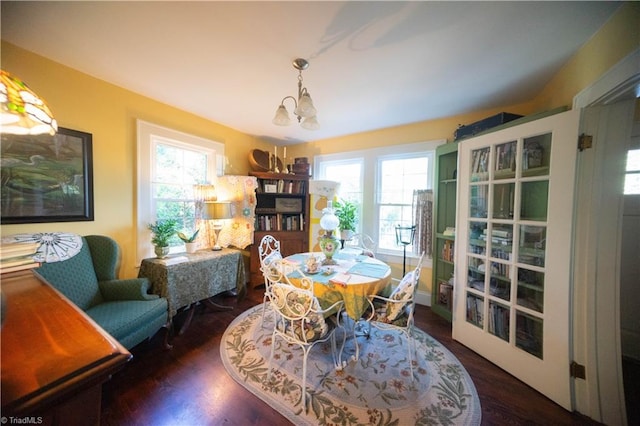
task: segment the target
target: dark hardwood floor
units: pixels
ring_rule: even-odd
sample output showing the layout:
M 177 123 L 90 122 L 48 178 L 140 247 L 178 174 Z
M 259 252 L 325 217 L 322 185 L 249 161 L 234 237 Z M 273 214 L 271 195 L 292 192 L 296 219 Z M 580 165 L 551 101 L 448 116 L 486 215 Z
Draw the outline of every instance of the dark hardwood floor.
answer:
M 236 307 L 231 311 L 216 311 L 205 304 L 198 305 L 193 321 L 186 333 L 173 338 L 173 350 L 163 350 L 164 331 L 159 332 L 154 338 L 132 349 L 134 358 L 104 386 L 101 419 L 103 425 L 172 425 L 275 425 L 290 424 L 286 419 L 227 375 L 219 355 L 221 338 L 227 326 L 237 315 L 250 307 L 262 302 L 263 288 L 248 291 L 246 299 L 237 302 L 235 297 L 217 297 L 217 302 Z M 474 381 L 482 405 L 482 425 L 598 425 L 584 416 L 569 412 L 451 338 L 451 325 L 431 312 L 428 307 L 418 306 L 416 314 L 416 325 L 442 343 L 461 361 Z M 178 313 L 175 321 L 178 329 L 186 317 L 185 313 Z

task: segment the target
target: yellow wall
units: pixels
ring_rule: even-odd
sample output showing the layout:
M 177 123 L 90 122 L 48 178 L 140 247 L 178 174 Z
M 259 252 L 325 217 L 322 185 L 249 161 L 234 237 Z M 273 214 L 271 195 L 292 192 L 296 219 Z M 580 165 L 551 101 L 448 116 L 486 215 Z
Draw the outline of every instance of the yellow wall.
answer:
M 236 175 L 248 172 L 248 151 L 253 148 L 272 150 L 272 145 L 227 127 L 147 98 L 66 67 L 2 41 L 1 67 L 27 82 L 32 89 L 47 101 L 58 121 L 60 126 L 93 133 L 95 216 L 94 222 L 53 223 L 18 225 L 1 225 L 0 231 L 3 235 L 25 232 L 52 231 L 65 231 L 83 234 L 104 234 L 114 237 L 123 249 L 123 277 L 135 276 L 136 165 L 136 118 L 223 143 Z M 506 111 L 525 115 L 564 106 L 571 106 L 573 96 L 592 83 L 613 65 L 639 46 L 640 3 L 628 2 L 616 13 L 604 27 L 577 52 L 536 98 L 524 104 L 510 105 L 463 115 L 292 146 L 288 148 L 291 158 L 305 156 L 312 160 L 315 155 L 445 138 L 451 140 L 458 125 L 470 123 L 502 111 Z M 430 281 L 430 271 L 424 270 L 423 275 L 427 289 Z
M 4 235 L 27 232 L 55 231 L 72 232 L 83 235 L 100 234 L 112 236 L 120 245 L 123 253 L 121 277 L 130 277 L 138 275 L 135 267 L 136 221 L 136 118 L 225 144 L 225 152 L 233 167 L 233 173 L 245 175 L 248 171 L 248 153 L 251 148 L 270 149 L 266 143 L 230 128 L 163 104 L 92 77 L 2 41 L 1 61 L 2 68 L 23 80 L 37 93 L 46 100 L 58 122 L 59 126 L 92 133 L 93 139 L 94 195 L 95 220 L 88 222 L 26 224 L 22 225 L 1 225 L 0 232 Z

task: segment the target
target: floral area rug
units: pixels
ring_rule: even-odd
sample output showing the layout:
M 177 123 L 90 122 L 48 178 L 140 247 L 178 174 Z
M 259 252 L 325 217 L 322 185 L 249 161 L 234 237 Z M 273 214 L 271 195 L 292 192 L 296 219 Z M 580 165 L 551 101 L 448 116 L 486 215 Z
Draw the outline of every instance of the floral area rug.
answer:
M 299 347 L 288 345 L 277 337 L 271 382 L 266 382 L 270 352 L 272 343 L 273 313 L 268 307 L 262 321 L 263 304 L 241 313 L 226 330 L 220 346 L 222 359 L 227 372 L 239 383 L 297 425 L 480 425 L 481 408 L 475 387 L 468 374 L 456 357 L 437 341 L 421 330 L 415 328 L 414 335 L 415 351 L 413 359 L 413 382 L 408 362 L 407 341 L 402 333 L 394 331 L 381 331 L 371 326 L 370 337 L 357 337 L 361 353 L 357 361 L 351 360 L 341 372 L 334 369 L 329 343 L 314 346 L 309 355 L 307 367 L 307 412 L 304 412 L 301 398 L 302 351 Z M 342 359 L 347 361 L 355 352 L 354 339 L 350 330 L 351 323 L 346 325 L 348 335 Z M 338 341 L 342 341 L 341 335 L 337 335 Z

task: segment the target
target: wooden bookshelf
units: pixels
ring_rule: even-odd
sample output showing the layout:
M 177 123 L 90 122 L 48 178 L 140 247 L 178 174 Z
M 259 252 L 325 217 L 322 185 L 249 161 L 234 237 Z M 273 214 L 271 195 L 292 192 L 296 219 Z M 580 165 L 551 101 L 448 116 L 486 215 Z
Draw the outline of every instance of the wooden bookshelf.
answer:
M 280 241 L 283 256 L 308 251 L 309 245 L 309 175 L 303 175 L 263 172 L 250 172 L 250 175 L 257 178 L 254 243 L 251 247 L 250 254 L 250 275 L 249 280 L 251 288 L 265 283 L 259 265 L 258 245 L 264 236 L 270 234 Z

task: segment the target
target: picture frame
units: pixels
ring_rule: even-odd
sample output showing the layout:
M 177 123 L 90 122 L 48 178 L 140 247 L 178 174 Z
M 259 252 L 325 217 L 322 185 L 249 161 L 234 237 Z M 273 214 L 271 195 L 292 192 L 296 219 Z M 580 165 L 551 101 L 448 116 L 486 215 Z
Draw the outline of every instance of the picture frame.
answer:
M 302 213 L 302 199 L 298 198 L 275 198 L 275 206 L 276 212 L 283 213 Z
M 92 134 L 76 130 L 60 127 L 55 135 L 24 135 L 2 134 L 0 148 L 2 165 L 1 170 L 2 179 L 0 187 L 0 224 L 9 224 L 87 221 L 94 221 Z

